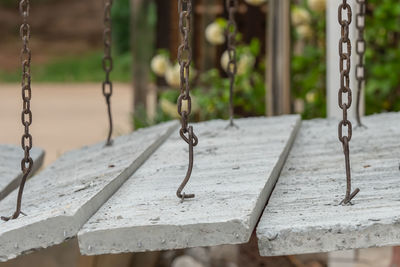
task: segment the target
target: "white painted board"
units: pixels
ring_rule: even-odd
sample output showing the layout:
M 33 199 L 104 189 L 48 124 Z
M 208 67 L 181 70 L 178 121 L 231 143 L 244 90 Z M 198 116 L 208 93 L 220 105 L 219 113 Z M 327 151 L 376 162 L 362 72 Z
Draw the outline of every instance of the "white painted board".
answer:
M 19 187 L 22 177 L 21 165 L 21 161 L 24 156 L 24 152 L 20 146 L 1 144 L 0 147 L 0 200 L 7 196 L 11 192 L 16 188 Z M 33 168 L 30 175 L 31 177 L 42 166 L 45 154 L 43 150 L 35 147 L 33 147 L 30 152 L 32 158 L 34 163 Z
M 174 121 L 138 131 L 129 135 L 116 138 L 113 146 L 107 147 L 102 143 L 66 153 L 50 166 L 35 177 L 27 182 L 24 194 L 22 211 L 28 216 L 21 216 L 15 220 L 0 223 L 0 261 L 5 261 L 14 258 L 23 253 L 61 243 L 65 240 L 75 236 L 80 228 L 96 211 L 122 184 L 157 148 L 172 132 L 178 128 L 178 122 Z M 15 208 L 16 190 L 0 203 L 0 215 L 11 215 Z
M 236 244 L 248 242 L 278 176 L 301 122 L 300 116 L 295 115 L 269 118 L 251 118 L 234 120 L 239 127 L 225 129 L 228 123 L 220 120 L 194 124 L 194 130 L 199 138 L 199 143 L 195 150 L 194 166 L 192 176 L 184 192 L 197 194 L 194 199 L 187 199 L 182 204 L 175 194 L 177 189 L 185 175 L 188 162 L 188 146 L 177 133 L 172 135 L 129 179 L 84 226 L 78 235 L 81 253 L 88 255 L 129 252 L 152 251 L 224 244 Z
M 313 253 L 362 248 L 400 245 L 400 113 L 388 113 L 365 117 L 363 122 L 368 128 L 355 128 L 350 144 L 353 188 L 359 187 L 361 191 L 352 201 L 353 206 L 344 206 L 338 205 L 345 195 L 346 183 L 342 146 L 337 137 L 338 120 L 328 120 L 320 119 L 303 122 L 301 129 L 285 164 L 275 189 L 264 212 L 257 229 L 260 253 L 264 256 Z

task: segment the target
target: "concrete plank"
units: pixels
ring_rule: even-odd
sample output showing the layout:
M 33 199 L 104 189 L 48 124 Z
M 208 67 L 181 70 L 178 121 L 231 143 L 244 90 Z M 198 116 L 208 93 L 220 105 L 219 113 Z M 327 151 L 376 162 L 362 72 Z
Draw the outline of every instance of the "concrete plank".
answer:
M 181 203 L 175 193 L 186 172 L 188 161 L 188 147 L 177 134 L 173 134 L 129 179 L 84 226 L 78 235 L 81 253 L 89 255 L 130 252 L 153 251 L 225 244 L 236 244 L 248 242 L 278 176 L 301 122 L 299 115 L 268 118 L 251 118 L 234 120 L 239 128 L 225 129 L 227 122 L 220 120 L 205 122 L 193 125 L 195 132 L 199 138 L 199 144 L 195 149 L 195 161 L 192 178 L 183 192 L 196 194 L 195 199 L 188 199 Z
M 21 147 L 13 145 L 1 144 L 0 147 L 0 200 L 4 198 L 16 188 L 19 187 L 22 178 L 21 163 L 24 153 Z M 30 177 L 38 170 L 39 170 L 43 163 L 45 154 L 43 150 L 39 148 L 33 147 L 30 152 L 32 158 L 34 163 L 33 168 L 31 172 Z
M 174 121 L 134 132 L 129 135 L 116 138 L 112 147 L 105 147 L 104 142 L 66 153 L 50 166 L 28 182 L 25 190 L 22 209 L 27 215 L 11 221 L 0 223 L 0 261 L 11 259 L 23 253 L 61 243 L 65 240 L 75 236 L 80 228 L 92 215 L 157 148 L 172 132 L 178 128 L 178 122 Z M 16 190 L 0 202 L 0 215 L 9 215 L 13 213 L 16 196 Z
M 352 169 L 353 189 L 359 187 L 361 191 L 352 201 L 353 206 L 344 206 L 338 205 L 345 195 L 346 181 L 344 166 L 344 158 L 341 144 L 338 140 L 337 133 L 338 120 L 324 120 L 320 119 L 303 122 L 301 129 L 282 171 L 281 175 L 257 228 L 257 234 L 261 256 L 269 256 L 323 252 L 362 248 L 400 245 L 400 142 L 400 113 L 387 113 L 365 117 L 362 122 L 369 127 L 354 129 L 350 146 Z

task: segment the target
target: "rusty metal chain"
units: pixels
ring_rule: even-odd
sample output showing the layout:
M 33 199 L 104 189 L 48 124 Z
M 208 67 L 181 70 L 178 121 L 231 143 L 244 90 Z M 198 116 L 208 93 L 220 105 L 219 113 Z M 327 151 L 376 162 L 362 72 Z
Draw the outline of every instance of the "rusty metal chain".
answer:
M 352 12 L 351 7 L 347 2 L 347 0 L 343 0 L 338 9 L 338 20 L 341 27 L 341 38 L 339 42 L 339 49 L 340 61 L 339 65 L 340 69 L 340 87 L 338 97 L 339 106 L 343 111 L 343 118 L 338 127 L 338 131 L 339 139 L 342 144 L 345 157 L 346 179 L 347 183 L 346 188 L 346 195 L 341 204 L 345 205 L 350 204 L 351 200 L 355 197 L 360 190 L 358 188 L 353 192 L 351 194 L 351 179 L 350 156 L 349 143 L 352 137 L 352 125 L 348 118 L 348 110 L 351 106 L 352 100 L 352 91 L 350 87 L 351 50 L 351 41 L 349 37 L 349 27 L 352 21 Z M 343 134 L 343 128 L 347 128 L 347 134 Z M 343 102 L 343 98 L 347 98 L 347 102 Z M 343 18 L 344 13 L 348 18 Z
M 227 38 L 228 44 L 227 51 L 229 56 L 229 60 L 227 68 L 227 74 L 230 80 L 230 93 L 229 104 L 230 122 L 229 126 L 235 126 L 233 121 L 234 113 L 234 105 L 233 100 L 235 79 L 237 71 L 237 59 L 236 44 L 237 26 L 235 20 L 235 14 L 237 10 L 238 4 L 238 0 L 226 0 L 226 8 L 228 11 L 229 16 L 228 19 L 228 23 L 226 31 Z
M 30 150 L 32 149 L 33 141 L 29 128 L 32 123 L 32 112 L 30 108 L 30 102 L 32 97 L 31 84 L 31 51 L 29 47 L 29 43 L 31 32 L 30 26 L 28 23 L 30 4 L 29 0 L 21 0 L 19 4 L 19 10 L 24 22 L 20 27 L 20 36 L 23 43 L 23 47 L 20 54 L 22 66 L 22 90 L 23 110 L 21 114 L 21 120 L 24 127 L 24 133 L 21 139 L 21 145 L 24 152 L 24 156 L 21 162 L 21 168 L 23 176 L 20 185 L 17 198 L 16 210 L 11 217 L 1 217 L 2 220 L 6 221 L 18 218 L 21 213 L 22 198 L 24 189 L 25 183 L 33 168 L 33 161 L 30 155 Z
M 106 101 L 109 123 L 109 130 L 107 139 L 106 144 L 108 146 L 112 145 L 112 138 L 111 140 L 113 129 L 113 124 L 111 106 L 111 98 L 113 91 L 113 85 L 110 79 L 110 74 L 113 68 L 113 62 L 111 54 L 112 36 L 112 25 L 111 12 L 113 0 L 104 0 L 104 31 L 103 35 L 104 47 L 104 56 L 102 61 L 102 65 L 105 73 L 105 80 L 102 84 L 102 91 Z
M 189 79 L 190 75 L 190 67 L 192 56 L 192 52 L 190 44 L 191 23 L 192 9 L 192 0 L 178 0 L 179 26 L 181 37 L 181 44 L 178 49 L 178 60 L 180 67 L 180 94 L 178 98 L 177 105 L 178 113 L 181 118 L 181 128 L 179 132 L 182 138 L 189 146 L 189 163 L 186 175 L 183 181 L 176 192 L 177 197 L 183 201 L 187 198 L 194 198 L 195 194 L 186 194 L 182 192 L 189 180 L 192 172 L 194 156 L 193 155 L 193 149 L 198 143 L 198 139 L 193 131 L 193 127 L 188 125 L 188 121 L 191 110 L 190 83 Z M 184 107 L 184 102 L 186 103 L 185 108 Z
M 357 39 L 356 44 L 356 50 L 358 57 L 358 63 L 356 67 L 356 74 L 357 86 L 358 90 L 357 90 L 356 113 L 357 127 L 362 127 L 363 125 L 361 121 L 361 104 L 360 106 L 361 99 L 361 95 L 362 89 L 365 83 L 365 74 L 364 57 L 366 46 L 366 42 L 364 38 L 365 25 L 366 5 L 366 0 L 357 0 L 359 10 L 356 16 Z

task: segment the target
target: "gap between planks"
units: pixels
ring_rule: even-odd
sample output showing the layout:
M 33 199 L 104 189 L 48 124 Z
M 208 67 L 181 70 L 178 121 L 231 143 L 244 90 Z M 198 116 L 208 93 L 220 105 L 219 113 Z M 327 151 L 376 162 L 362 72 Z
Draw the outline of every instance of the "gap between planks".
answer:
M 127 181 L 84 226 L 78 235 L 81 254 L 89 255 L 130 252 L 153 251 L 201 246 L 210 246 L 224 244 L 238 244 L 248 242 L 268 198 L 275 183 L 301 123 L 300 117 L 296 115 L 267 118 L 251 118 L 234 120 L 239 128 L 225 129 L 227 122 L 220 120 L 194 124 L 194 129 L 199 139 L 199 144 L 195 149 L 195 163 L 191 179 L 184 191 L 188 193 L 195 193 L 197 197 L 180 202 L 175 193 L 186 172 L 188 161 L 188 145 L 176 134 L 171 136 Z

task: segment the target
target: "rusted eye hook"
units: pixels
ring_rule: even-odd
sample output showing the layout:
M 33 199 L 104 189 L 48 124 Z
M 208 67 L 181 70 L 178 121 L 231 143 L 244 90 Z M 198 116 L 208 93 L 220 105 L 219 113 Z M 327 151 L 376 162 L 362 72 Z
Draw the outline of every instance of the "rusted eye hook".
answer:
M 194 147 L 198 144 L 198 139 L 196 135 L 194 134 L 192 126 L 189 126 L 187 131 L 188 133 L 188 137 L 186 137 L 184 132 L 181 128 L 180 133 L 181 137 L 188 143 L 189 147 L 189 163 L 187 171 L 185 178 L 179 187 L 176 194 L 178 198 L 180 198 L 182 203 L 185 199 L 194 198 L 196 194 L 190 194 L 182 193 L 183 190 L 190 178 L 192 172 L 193 166 L 194 157 L 193 148 Z

